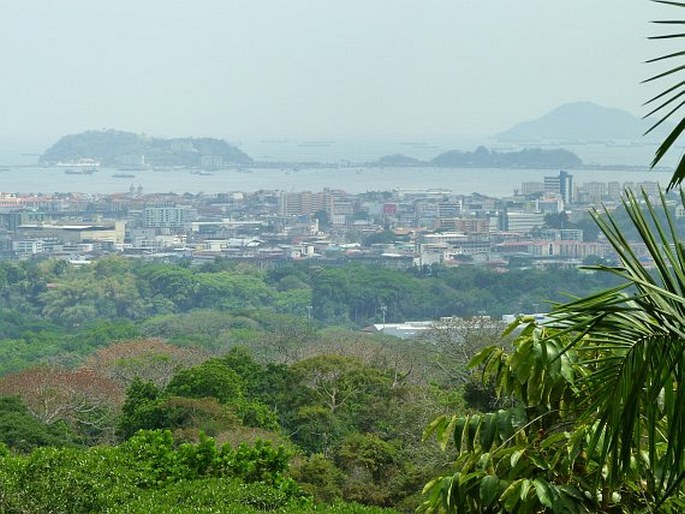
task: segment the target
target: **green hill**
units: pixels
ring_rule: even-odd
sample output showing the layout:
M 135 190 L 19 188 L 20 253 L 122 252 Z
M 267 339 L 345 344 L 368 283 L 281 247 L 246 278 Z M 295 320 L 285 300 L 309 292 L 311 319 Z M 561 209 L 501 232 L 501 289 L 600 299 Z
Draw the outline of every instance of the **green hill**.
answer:
M 516 168 L 577 168 L 582 165 L 582 161 L 575 153 L 562 149 L 545 149 L 529 148 L 513 152 L 503 152 L 491 151 L 481 145 L 474 152 L 464 152 L 453 150 L 443 153 L 431 160 L 431 165 L 443 167 L 499 168 L 503 167 Z
M 180 138 L 162 139 L 128 132 L 112 130 L 88 131 L 63 137 L 43 153 L 40 163 L 53 164 L 77 161 L 81 159 L 94 159 L 106 166 L 139 166 L 143 164 L 155 166 L 198 166 L 219 167 L 232 164 L 248 164 L 253 161 L 249 156 L 225 140 L 212 138 Z

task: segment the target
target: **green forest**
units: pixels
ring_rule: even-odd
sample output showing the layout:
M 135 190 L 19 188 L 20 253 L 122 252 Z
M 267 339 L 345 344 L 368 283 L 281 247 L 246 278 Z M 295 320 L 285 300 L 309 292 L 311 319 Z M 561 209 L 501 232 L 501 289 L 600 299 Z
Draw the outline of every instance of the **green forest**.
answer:
M 146 262 L 109 255 L 77 268 L 64 261 L 38 260 L 0 263 L 1 368 L 0 383 L 0 511 L 10 513 L 157 512 L 293 512 L 427 512 L 588 513 L 681 512 L 685 506 L 685 415 L 681 408 L 685 400 L 682 322 L 685 315 L 685 255 L 669 196 L 657 204 L 628 192 L 618 219 L 594 211 L 593 219 L 618 256 L 617 262 L 580 269 L 559 268 L 498 271 L 472 266 L 395 269 L 359 264 L 284 263 L 267 269 L 221 259 L 208 264 Z M 376 330 L 384 321 L 434 320 L 431 327 L 412 339 L 396 339 Z M 638 256 L 625 238 L 625 222 L 645 247 Z M 550 311 L 544 326 L 525 312 Z M 520 314 L 510 327 L 498 321 L 503 313 Z
M 181 347 L 195 346 L 209 352 L 221 352 L 239 344 L 273 354 L 275 345 L 260 342 L 277 340 L 300 346 L 329 332 L 354 331 L 382 321 L 382 306 L 386 306 L 386 322 L 433 320 L 448 316 L 468 317 L 486 315 L 498 320 L 502 315 L 549 310 L 551 304 L 617 284 L 617 279 L 606 274 L 582 272 L 574 269 L 514 270 L 504 273 L 476 267 L 394 270 L 368 265 L 333 266 L 284 264 L 265 271 L 226 260 L 196 267 L 174 264 L 136 262 L 117 257 L 105 257 L 86 267 L 75 268 L 63 261 L 0 262 L 0 372 L 17 371 L 38 363 L 69 365 L 112 341 L 157 337 Z
M 379 507 L 407 513 L 419 507 L 422 487 L 445 466 L 445 455 L 436 441 L 422 441 L 422 430 L 440 415 L 488 410 L 499 403 L 491 386 L 484 386 L 466 364 L 479 349 L 502 340 L 501 314 L 547 309 L 544 299 L 562 301 L 564 288 L 579 296 L 614 285 L 616 279 L 606 274 L 563 269 L 497 272 L 475 267 L 394 270 L 368 265 L 327 266 L 286 263 L 266 270 L 222 260 L 202 266 L 134 261 L 119 257 L 104 257 L 87 266 L 74 267 L 63 261 L 45 260 L 0 263 L 0 370 L 1 512 L 149 512 L 150 505 L 165 505 L 164 512 L 216 512 L 270 511 L 289 512 L 375 512 Z M 423 336 L 409 341 L 360 330 L 381 320 L 381 306 L 386 306 L 386 322 L 444 318 Z

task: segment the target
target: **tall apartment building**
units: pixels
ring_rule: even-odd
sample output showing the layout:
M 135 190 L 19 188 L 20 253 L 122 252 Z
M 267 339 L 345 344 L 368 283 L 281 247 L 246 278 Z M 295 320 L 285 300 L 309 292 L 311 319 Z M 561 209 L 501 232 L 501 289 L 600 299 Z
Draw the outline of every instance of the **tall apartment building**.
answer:
M 578 193 L 585 203 L 598 203 L 604 200 L 608 195 L 607 183 L 603 182 L 593 181 L 584 183 L 579 189 Z
M 144 225 L 148 228 L 183 228 L 191 219 L 190 212 L 190 208 L 186 206 L 181 206 L 177 207 L 148 207 L 144 209 Z
M 490 232 L 491 226 L 490 217 L 456 217 L 452 218 L 439 218 L 437 229 L 444 231 L 460 232 L 466 234 L 474 233 L 481 234 L 486 234 Z
M 461 202 L 457 201 L 450 202 L 442 202 L 437 204 L 437 208 L 438 210 L 437 214 L 439 218 L 451 218 L 458 217 L 461 213 Z
M 617 181 L 610 181 L 607 185 L 607 196 L 612 200 L 617 200 L 621 197 L 623 190 L 621 183 Z
M 544 185 L 542 182 L 538 182 L 532 181 L 534 182 L 523 182 L 521 185 L 521 195 L 529 195 L 541 193 L 545 191 Z
M 506 214 L 506 225 L 505 230 L 509 232 L 525 234 L 530 232 L 536 228 L 541 228 L 544 224 L 544 213 L 535 213 L 508 211 Z
M 312 193 L 311 191 L 293 192 L 294 193 L 281 192 L 279 200 L 279 213 L 286 216 L 295 215 L 310 215 L 320 211 L 324 211 L 331 215 L 334 213 L 334 199 L 330 190 L 325 189 L 323 192 Z

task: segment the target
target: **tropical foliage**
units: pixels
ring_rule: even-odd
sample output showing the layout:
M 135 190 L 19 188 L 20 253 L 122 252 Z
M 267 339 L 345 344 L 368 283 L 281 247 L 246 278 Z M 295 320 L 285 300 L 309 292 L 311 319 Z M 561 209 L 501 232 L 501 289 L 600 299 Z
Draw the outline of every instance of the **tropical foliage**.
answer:
M 680 513 L 685 506 L 685 414 L 682 410 L 685 400 L 685 252 L 671 216 L 667 213 L 664 227 L 657 212 L 668 213 L 665 196 L 659 210 L 644 196 L 642 203 L 631 193 L 626 191 L 625 208 L 648 251 L 646 260 L 636 255 L 611 216 L 593 215 L 605 235 L 622 259 L 617 267 L 595 266 L 597 270 L 615 275 L 623 281 L 621 285 L 557 307 L 547 327 L 526 324 L 510 351 L 494 346 L 483 350 L 472 360 L 472 366 L 482 366 L 485 378 L 493 382 L 498 395 L 513 402 L 510 408 L 491 413 L 437 418 L 426 433 L 435 434 L 444 448 L 453 440 L 456 454 L 452 470 L 434 479 L 424 488 L 428 496 L 421 509 L 427 512 L 637 512 L 647 508 Z
M 340 266 L 285 263 L 267 271 L 222 261 L 196 268 L 178 264 L 132 262 L 120 257 L 104 257 L 91 266 L 78 269 L 57 261 L 0 262 L 0 374 L 15 371 L 37 363 L 70 366 L 80 363 L 84 356 L 122 340 L 161 338 L 180 346 L 198 346 L 210 351 L 223 351 L 238 344 L 259 347 L 260 352 L 285 355 L 291 361 L 299 357 L 292 354 L 292 342 L 315 341 L 318 326 L 339 325 L 354 329 L 381 322 L 383 305 L 389 322 L 456 316 L 470 317 L 485 311 L 489 316 L 531 311 L 549 301 L 564 299 L 562 291 L 581 296 L 609 286 L 614 278 L 597 274 L 586 274 L 574 269 L 514 270 L 503 272 L 469 266 L 400 270 L 354 263 Z M 110 373 L 136 373 L 124 367 L 140 365 L 122 358 Z
M 152 505 L 152 497 L 163 504 L 177 501 L 176 512 L 196 512 L 212 497 L 224 497 L 229 505 L 213 506 L 215 512 L 236 512 L 241 503 L 263 511 L 279 510 L 287 512 L 311 505 L 311 501 L 285 473 L 291 456 L 282 448 L 275 448 L 267 443 L 258 443 L 253 446 L 218 446 L 211 438 L 203 438 L 196 444 L 175 442 L 169 431 L 152 431 L 139 433 L 124 444 L 114 447 L 99 447 L 82 450 L 66 448 L 40 448 L 25 456 L 4 453 L 0 458 L 0 511 L 7 513 L 38 512 L 78 513 L 89 512 L 144 512 L 140 505 Z M 181 490 L 200 489 L 182 500 L 178 499 L 177 488 Z M 171 494 L 159 494 L 171 488 Z M 161 511 L 158 505 L 149 511 Z
M 260 447 L 267 443 L 295 457 L 287 470 L 311 506 L 344 502 L 348 512 L 363 511 L 358 504 L 395 507 L 409 512 L 418 505 L 421 484 L 436 473 L 442 458 L 436 445 L 421 445 L 420 429 L 439 413 L 460 407 L 461 393 L 428 381 L 429 363 L 413 366 L 421 351 L 388 338 L 336 330 L 303 342 L 289 341 L 292 352 L 310 354 L 287 363 L 258 361 L 249 350 L 238 346 L 221 355 L 180 348 L 154 339 L 113 343 L 89 356 L 81 367 L 69 368 L 50 367 L 31 368 L 0 377 L 0 415 L 0 443 L 8 454 L 6 482 L 28 490 L 31 477 L 13 464 L 44 458 L 46 446 L 61 448 L 71 464 L 103 458 L 96 450 L 126 447 L 142 433 L 168 432 L 173 439 L 173 448 L 189 448 L 211 437 L 221 445 Z M 197 484 L 198 503 L 229 494 L 241 499 L 243 485 L 216 482 L 212 473 Z M 109 479 L 107 473 L 80 484 L 65 479 L 54 479 L 65 491 L 98 488 Z M 154 493 L 154 501 L 165 505 L 184 490 L 179 483 L 166 483 Z M 29 497 L 12 495 L 25 512 L 42 511 L 69 512 L 68 506 L 54 504 L 49 508 L 30 506 Z M 126 487 L 125 496 L 117 500 L 127 505 L 150 505 L 153 500 Z M 266 502 L 274 493 L 267 488 L 249 485 L 256 499 L 264 493 Z M 85 480 L 81 471 L 72 471 L 74 481 Z M 0 511 L 13 512 L 7 504 L 0 504 Z M 97 466 L 89 472 L 100 474 L 104 470 Z M 53 462 L 56 473 L 66 469 Z M 220 512 L 243 512 L 235 507 Z M 0 501 L 4 486 L 0 475 Z

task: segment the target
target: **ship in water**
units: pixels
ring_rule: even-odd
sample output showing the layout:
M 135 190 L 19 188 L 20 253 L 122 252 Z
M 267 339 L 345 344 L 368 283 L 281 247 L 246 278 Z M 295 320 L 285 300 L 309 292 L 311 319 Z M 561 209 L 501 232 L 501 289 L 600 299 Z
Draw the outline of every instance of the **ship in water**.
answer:
M 69 168 L 64 171 L 65 174 L 70 175 L 90 175 L 96 172 L 98 170 L 95 168 L 91 168 L 75 169 Z
M 102 164 L 98 160 L 90 158 L 82 158 L 77 160 L 67 161 L 60 161 L 56 163 L 56 167 L 75 168 L 98 168 Z
M 117 173 L 112 175 L 113 178 L 135 178 L 135 175 L 131 174 L 123 173 Z
M 300 142 L 299 146 L 304 147 L 327 147 L 335 144 L 335 141 L 329 140 L 307 140 Z

